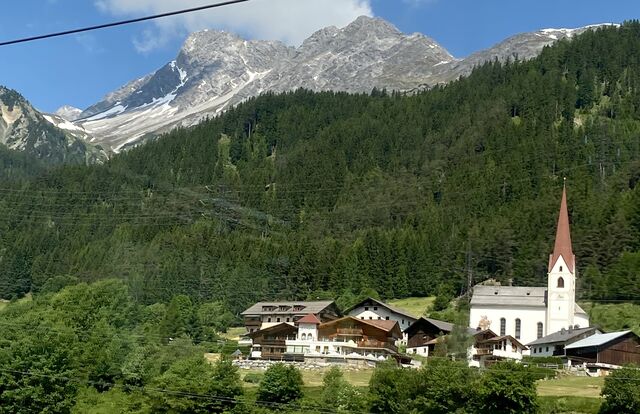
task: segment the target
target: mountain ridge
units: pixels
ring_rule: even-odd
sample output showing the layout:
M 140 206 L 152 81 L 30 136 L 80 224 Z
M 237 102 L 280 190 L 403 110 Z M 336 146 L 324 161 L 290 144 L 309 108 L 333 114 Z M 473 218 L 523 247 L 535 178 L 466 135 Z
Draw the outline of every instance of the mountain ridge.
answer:
M 92 141 L 118 152 L 142 141 L 151 134 L 166 132 L 176 126 L 192 126 L 204 118 L 215 116 L 246 99 L 267 92 L 283 92 L 302 88 L 318 91 L 332 90 L 354 93 L 369 93 L 373 88 L 404 91 L 433 87 L 467 75 L 477 66 L 489 60 L 529 59 L 538 55 L 544 46 L 603 25 L 595 25 L 574 29 L 544 29 L 534 32 L 517 34 L 489 48 L 461 59 L 455 57 L 433 39 L 421 33 L 405 34 L 384 19 L 361 16 L 343 28 L 331 26 L 316 31 L 298 47 L 289 47 L 277 41 L 246 40 L 230 32 L 211 30 L 197 31 L 188 37 L 175 59 L 155 72 L 126 84 L 83 112 L 76 123 L 93 135 Z

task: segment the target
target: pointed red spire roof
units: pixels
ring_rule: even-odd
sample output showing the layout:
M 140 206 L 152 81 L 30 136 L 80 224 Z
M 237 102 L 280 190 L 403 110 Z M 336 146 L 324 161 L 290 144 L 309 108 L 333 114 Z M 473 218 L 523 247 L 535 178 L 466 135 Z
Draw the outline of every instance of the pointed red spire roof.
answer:
M 310 324 L 321 324 L 321 322 L 316 316 L 316 315 L 310 313 L 305 316 L 296 322 L 299 324 L 301 323 Z
M 570 272 L 574 273 L 574 266 L 575 258 L 572 249 L 568 211 L 567 205 L 566 188 L 566 178 L 563 190 L 562 198 L 557 226 L 557 230 L 553 254 L 550 256 L 549 267 L 549 272 L 556 263 L 559 257 L 562 256 L 569 269 Z

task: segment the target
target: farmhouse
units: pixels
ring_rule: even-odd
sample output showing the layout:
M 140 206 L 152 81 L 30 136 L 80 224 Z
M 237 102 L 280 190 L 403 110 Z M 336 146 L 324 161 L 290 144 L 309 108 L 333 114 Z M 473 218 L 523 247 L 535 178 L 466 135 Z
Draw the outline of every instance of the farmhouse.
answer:
M 640 365 L 640 337 L 631 331 L 622 331 L 598 335 L 594 335 L 571 344 L 565 347 L 567 357 L 571 365 L 581 365 L 585 366 L 590 374 L 599 375 L 605 375 L 608 370 L 617 368 L 629 364 L 633 364 Z
M 247 334 L 253 341 L 251 358 L 300 361 L 315 362 L 334 362 L 360 364 L 368 364 L 377 362 L 391 357 L 401 359 L 395 343 L 402 335 L 397 322 L 384 320 L 364 320 L 348 316 L 323 323 L 315 314 L 309 314 L 298 320 L 295 326 L 287 323 L 283 323 Z
M 282 323 L 286 323 L 292 325 L 307 314 L 314 314 L 322 321 L 329 321 L 339 318 L 341 314 L 336 304 L 332 301 L 298 301 L 294 302 L 258 302 L 240 314 L 243 316 L 245 327 L 248 333 L 252 333 L 259 330 Z
M 420 318 L 408 327 L 404 332 L 407 337 L 407 353 L 427 357 L 433 353 L 437 340 L 441 337 L 450 333 L 453 329 L 453 324 L 429 318 Z
M 400 327 L 401 331 L 405 331 L 409 326 L 418 319 L 404 311 L 373 298 L 368 298 L 346 310 L 344 314 L 363 320 L 379 320 L 396 321 Z M 402 341 L 406 344 L 407 336 L 403 335 Z
M 594 327 L 575 329 L 569 326 L 569 329 L 562 329 L 562 330 L 538 339 L 526 345 L 530 348 L 530 355 L 534 357 L 548 357 L 550 356 L 565 357 L 565 347 L 571 344 L 593 335 L 597 335 L 603 333 Z
M 470 328 L 485 330 L 490 328 L 503 336 L 510 336 L 520 343 L 530 343 L 549 334 L 564 329 L 589 327 L 588 315 L 575 303 L 576 285 L 576 262 L 572 249 L 566 191 L 566 186 L 563 191 L 556 233 L 554 249 L 549 258 L 547 283 L 547 287 L 475 286 L 471 301 L 470 318 Z
M 475 332 L 473 336 L 474 342 L 469 351 L 469 365 L 473 367 L 485 367 L 502 360 L 522 360 L 523 354 L 527 349 L 522 343 L 510 335 L 498 335 L 490 329 Z

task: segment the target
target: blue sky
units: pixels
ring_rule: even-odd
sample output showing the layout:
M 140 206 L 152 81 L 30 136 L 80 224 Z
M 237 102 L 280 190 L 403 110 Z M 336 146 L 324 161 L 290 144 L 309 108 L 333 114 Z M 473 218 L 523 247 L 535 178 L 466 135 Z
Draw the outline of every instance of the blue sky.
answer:
M 604 22 L 619 22 L 640 17 L 640 2 L 635 0 L 538 0 L 530 2 L 494 0 L 252 0 L 247 4 L 183 17 L 49 40 L 0 48 L 0 84 L 16 89 L 42 111 L 52 111 L 65 103 L 84 108 L 98 101 L 107 93 L 129 81 L 155 70 L 174 58 L 188 33 L 201 28 L 217 28 L 237 32 L 248 38 L 278 39 L 296 45 L 312 31 L 330 24 L 343 25 L 363 13 L 385 18 L 405 32 L 420 32 L 432 37 L 458 58 L 490 46 L 513 34 L 550 27 L 575 27 Z M 23 0 L 5 4 L 0 15 L 0 40 L 6 40 L 183 8 L 189 6 L 212 3 L 216 0 Z

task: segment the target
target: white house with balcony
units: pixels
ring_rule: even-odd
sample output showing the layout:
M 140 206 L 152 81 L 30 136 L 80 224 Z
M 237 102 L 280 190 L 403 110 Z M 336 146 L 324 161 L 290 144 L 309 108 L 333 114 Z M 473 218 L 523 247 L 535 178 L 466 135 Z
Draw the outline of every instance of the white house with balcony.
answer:
M 469 365 L 473 367 L 484 367 L 492 363 L 504 360 L 510 360 L 521 361 L 525 352 L 528 348 L 516 339 L 509 335 L 498 336 L 491 330 L 477 331 L 473 336 L 475 341 L 468 351 Z
M 394 343 L 402 336 L 397 322 L 384 320 L 365 320 L 349 317 L 323 323 L 314 315 L 310 314 L 297 321 L 298 329 L 295 339 L 286 339 L 286 356 L 294 360 L 300 360 L 322 362 L 339 362 L 352 363 L 356 362 L 373 363 L 392 357 L 399 357 L 398 350 Z

